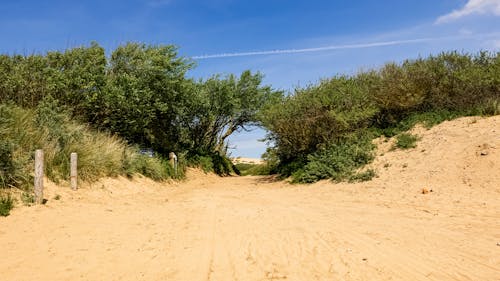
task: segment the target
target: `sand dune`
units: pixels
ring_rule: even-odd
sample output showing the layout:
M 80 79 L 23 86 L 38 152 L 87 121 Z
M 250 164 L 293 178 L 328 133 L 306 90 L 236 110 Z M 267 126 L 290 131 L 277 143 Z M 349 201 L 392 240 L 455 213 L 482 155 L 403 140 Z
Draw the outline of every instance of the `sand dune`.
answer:
M 47 205 L 16 208 L 9 217 L 0 217 L 0 280 L 500 280 L 500 116 L 486 118 L 464 118 L 444 123 L 429 130 L 418 128 L 413 130 L 422 137 L 415 149 L 390 151 L 391 141 L 379 140 L 378 156 L 373 165 L 379 176 L 370 182 L 351 184 L 335 184 L 325 181 L 311 185 L 292 185 L 263 177 L 216 177 L 191 169 L 185 182 L 160 184 L 144 179 L 107 179 L 74 192 L 49 183 L 46 194 Z M 60 200 L 53 199 L 56 194 L 61 196 Z M 423 188 L 430 192 L 422 195 Z

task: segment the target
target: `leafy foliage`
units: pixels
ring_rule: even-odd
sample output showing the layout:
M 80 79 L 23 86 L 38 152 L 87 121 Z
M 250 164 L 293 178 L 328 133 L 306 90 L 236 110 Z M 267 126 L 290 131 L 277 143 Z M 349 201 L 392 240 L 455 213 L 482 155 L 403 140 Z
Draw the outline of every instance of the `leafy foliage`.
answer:
M 336 181 L 346 180 L 351 178 L 356 180 L 355 171 L 359 168 L 373 160 L 374 156 L 372 151 L 373 147 L 371 139 L 368 135 L 352 135 L 329 144 L 308 156 L 308 161 L 304 166 L 292 174 L 293 182 L 310 183 L 323 179 L 332 179 Z
M 189 134 L 189 139 L 193 141 L 189 150 L 195 154 L 204 154 L 217 152 L 225 155 L 226 145 L 225 141 L 228 137 L 235 132 L 242 130 L 247 130 L 247 127 L 257 123 L 259 110 L 267 104 L 273 97 L 282 94 L 273 90 L 268 86 L 261 86 L 263 76 L 259 73 L 251 75 L 250 71 L 244 71 L 239 78 L 232 75 L 223 78 L 219 76 L 214 76 L 204 81 L 200 81 L 192 85 L 191 92 L 191 102 L 186 118 L 185 126 L 188 130 Z
M 276 153 L 282 162 L 304 161 L 308 155 L 315 152 L 323 145 L 356 131 L 366 128 L 370 123 L 370 119 L 377 113 L 377 109 L 372 101 L 368 97 L 366 87 L 356 79 L 345 77 L 339 77 L 328 80 L 322 80 L 318 86 L 311 86 L 304 89 L 297 89 L 295 95 L 284 97 L 273 106 L 268 108 L 262 115 L 261 119 L 263 124 L 269 131 L 268 140 L 273 141 L 278 149 Z
M 175 46 L 147 46 L 143 44 L 130 43 L 119 47 L 112 53 L 108 68 L 105 87 L 99 96 L 99 100 L 96 104 L 97 109 L 91 119 L 97 126 L 118 134 L 130 142 L 152 148 L 165 155 L 170 151 L 177 151 L 186 145 L 185 133 L 183 129 L 181 117 L 188 103 L 189 95 L 185 95 L 183 88 L 186 82 L 184 76 L 190 65 L 185 59 L 177 57 Z
M 234 173 L 238 173 L 238 170 L 234 166 L 230 159 L 224 155 L 222 155 L 217 152 L 209 154 L 201 155 L 195 155 L 191 158 L 189 160 L 192 166 L 199 167 L 205 172 L 213 172 L 219 175 L 225 176 L 226 175 L 230 175 Z
M 389 63 L 379 69 L 360 73 L 351 77 L 341 76 L 321 81 L 316 85 L 296 89 L 294 93 L 280 98 L 272 104 L 265 107 L 261 114 L 261 120 L 264 127 L 269 130 L 267 140 L 275 146 L 271 149 L 279 160 L 276 170 L 285 176 L 293 175 L 294 180 L 298 182 L 312 182 L 327 178 L 338 180 L 350 179 L 354 180 L 371 178 L 374 174 L 366 171 L 358 175 L 353 172 L 371 160 L 369 139 L 381 134 L 393 136 L 410 129 L 417 121 L 429 126 L 461 116 L 480 114 L 498 114 L 500 110 L 500 53 L 481 52 L 475 55 L 449 52 L 414 60 L 407 60 L 400 64 Z M 409 135 L 401 134 L 398 138 L 399 145 L 403 147 L 412 147 L 417 139 Z M 369 138 L 353 139 L 348 136 L 355 135 L 360 136 L 364 131 Z
M 213 170 L 225 174 L 230 173 L 232 169 L 225 157 L 227 146 L 226 140 L 231 134 L 257 122 L 257 112 L 275 93 L 269 86 L 261 86 L 262 75 L 245 71 L 239 77 L 232 75 L 224 77 L 217 75 L 204 81 L 197 81 L 186 78 L 186 72 L 193 67 L 193 62 L 177 55 L 177 47 L 170 45 L 149 45 L 137 43 L 128 43 L 117 47 L 107 59 L 104 49 L 95 42 L 86 47 L 81 47 L 59 52 L 50 52 L 44 55 L 36 54 L 27 56 L 13 55 L 0 55 L 0 105 L 9 103 L 25 108 L 34 109 L 36 124 L 44 128 L 38 135 L 39 140 L 47 140 L 57 153 L 48 157 L 54 157 L 48 168 L 48 175 L 53 178 L 61 178 L 67 171 L 68 149 L 79 152 L 81 161 L 96 161 L 95 167 L 106 167 L 102 173 L 89 166 L 83 171 L 92 178 L 103 174 L 116 175 L 124 170 L 128 173 L 139 170 L 156 178 L 164 178 L 172 173 L 160 168 L 165 162 L 133 156 L 135 162 L 123 159 L 121 151 L 103 150 L 101 155 L 85 153 L 101 144 L 106 147 L 111 142 L 119 142 L 116 137 L 102 139 L 103 133 L 95 136 L 80 133 L 83 127 L 69 121 L 74 119 L 88 123 L 93 128 L 123 137 L 128 143 L 146 148 L 151 148 L 165 158 L 173 150 L 179 155 L 186 155 L 186 159 L 195 159 L 197 155 L 210 158 Z M 4 186 L 20 181 L 11 170 L 14 165 L 25 166 L 31 160 L 14 156 L 15 160 L 5 162 L 7 166 L 1 168 L 0 178 Z M 6 143 L 1 144 L 2 157 L 8 158 L 12 149 L 9 139 L 1 140 Z M 96 143 L 93 148 L 85 147 L 78 139 Z M 126 164 L 125 169 L 117 168 L 122 162 Z M 31 145 L 26 152 L 35 149 L 35 145 Z M 40 142 L 34 142 L 41 146 L 48 146 Z
M 239 75 L 215 75 L 205 80 L 188 79 L 185 74 L 194 66 L 190 60 L 179 56 L 175 46 L 128 43 L 116 48 L 108 59 L 104 49 L 96 43 L 60 52 L 50 52 L 44 55 L 0 55 L 0 186 L 30 185 L 32 175 L 27 169 L 32 163 L 30 152 L 41 147 L 47 150 L 47 173 L 54 181 L 68 174 L 68 152 L 79 152 L 84 179 L 92 180 L 103 175 L 131 174 L 139 172 L 160 180 L 172 176 L 172 171 L 163 159 L 149 159 L 137 153 L 129 145 L 153 149 L 164 159 L 173 150 L 186 161 L 221 174 L 229 174 L 236 171 L 227 157 L 227 138 L 235 132 L 248 129 L 250 125 L 260 125 L 269 130 L 267 141 L 275 146 L 266 153 L 270 158 L 269 171 L 293 176 L 297 181 L 309 182 L 324 178 L 340 180 L 370 178 L 370 173 L 356 176 L 354 171 L 370 160 L 367 138 L 380 134 L 393 136 L 405 131 L 417 122 L 426 122 L 428 126 L 459 116 L 478 114 L 498 114 L 500 110 L 500 53 L 481 52 L 475 55 L 452 52 L 397 63 L 389 63 L 379 69 L 364 72 L 351 76 L 337 76 L 294 91 L 290 96 L 262 84 L 263 75 L 246 71 Z M 115 134 L 125 139 L 127 144 L 117 138 Z
M 97 94 L 101 91 L 105 81 L 105 75 L 106 61 L 104 49 L 96 43 L 92 43 L 89 47 L 83 47 L 71 49 L 64 52 L 50 52 L 45 55 L 15 56 L 0 55 L 0 102 L 12 102 L 19 106 L 32 108 L 36 107 L 41 100 L 50 95 L 64 104 L 69 105 L 75 113 L 84 114 L 92 109 L 92 103 L 97 100 Z

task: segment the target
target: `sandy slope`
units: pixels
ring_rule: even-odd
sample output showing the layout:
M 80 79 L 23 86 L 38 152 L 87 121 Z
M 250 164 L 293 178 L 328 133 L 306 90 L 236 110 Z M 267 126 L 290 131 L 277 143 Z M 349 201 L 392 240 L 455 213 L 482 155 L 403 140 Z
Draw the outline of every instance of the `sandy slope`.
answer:
M 415 129 L 423 137 L 416 148 L 409 151 L 387 151 L 391 143 L 380 140 L 380 155 L 374 164 L 380 176 L 370 182 L 359 184 L 334 184 L 327 182 L 306 186 L 294 186 L 262 177 L 234 177 L 222 178 L 191 171 L 188 180 L 182 183 L 158 184 L 141 178 L 131 182 L 124 179 L 110 179 L 73 193 L 64 187 L 48 186 L 47 205 L 15 209 L 9 217 L 0 219 L 0 280 L 500 280 L 500 205 L 500 116 L 485 119 L 467 118 L 445 123 L 430 130 Z M 433 189 L 427 194 L 421 194 L 422 188 Z M 61 195 L 61 200 L 52 199 L 56 193 Z

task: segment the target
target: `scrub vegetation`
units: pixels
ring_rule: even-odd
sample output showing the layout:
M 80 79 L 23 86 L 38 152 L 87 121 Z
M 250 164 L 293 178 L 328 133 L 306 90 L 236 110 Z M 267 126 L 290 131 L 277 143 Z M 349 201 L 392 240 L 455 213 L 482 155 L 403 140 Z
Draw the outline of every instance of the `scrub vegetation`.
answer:
M 462 116 L 477 115 L 495 115 L 500 113 L 500 53 L 481 52 L 474 55 L 449 52 L 414 60 L 407 60 L 399 64 L 389 63 L 379 69 L 359 73 L 352 76 L 340 76 L 322 80 L 318 84 L 296 89 L 292 94 L 282 96 L 279 100 L 271 104 L 261 112 L 262 125 L 268 130 L 267 140 L 275 144 L 269 151 L 278 158 L 272 170 L 286 177 L 291 176 L 295 182 L 312 182 L 322 179 L 330 178 L 334 180 L 369 179 L 373 172 L 363 176 L 356 175 L 356 171 L 373 159 L 373 146 L 370 141 L 381 135 L 390 137 L 400 134 L 397 138 L 397 147 L 404 148 L 414 147 L 417 140 L 415 136 L 404 133 L 417 123 L 422 123 L 429 127 L 444 121 Z
M 228 158 L 228 136 L 256 125 L 268 130 L 267 140 L 272 144 L 264 156 L 267 164 L 257 167 L 238 167 L 246 174 L 262 174 L 277 173 L 296 182 L 313 182 L 321 179 L 346 180 L 368 180 L 376 174 L 371 170 L 362 172 L 362 167 L 374 158 L 372 140 L 381 135 L 399 137 L 402 148 L 414 146 L 416 140 L 405 138 L 404 132 L 418 122 L 431 126 L 445 120 L 468 115 L 492 115 L 500 113 L 500 53 L 481 52 L 475 55 L 452 52 L 397 63 L 389 63 L 380 68 L 350 76 L 340 75 L 285 94 L 262 83 L 263 74 L 245 71 L 239 75 L 216 75 L 204 80 L 191 79 L 185 74 L 195 66 L 191 60 L 178 56 L 176 46 L 129 43 L 118 47 L 107 56 L 105 50 L 95 42 L 87 46 L 44 54 L 22 55 L 0 55 L 0 187 L 29 187 L 32 181 L 33 154 L 35 149 L 44 148 L 46 157 L 46 174 L 53 181 L 66 180 L 69 173 L 69 154 L 76 151 L 79 155 L 80 178 L 88 182 L 106 176 L 142 174 L 156 180 L 182 177 L 186 166 L 200 166 L 206 171 L 226 175 L 240 172 Z M 175 174 L 166 159 L 172 150 L 179 156 L 179 169 Z M 153 150 L 153 156 L 141 154 L 141 150 Z
M 154 46 L 136 43 L 129 43 L 118 47 L 107 57 L 103 48 L 94 42 L 88 46 L 57 52 L 24 56 L 20 55 L 0 55 L 0 187 L 28 187 L 32 181 L 33 154 L 35 149 L 44 148 L 46 173 L 50 179 L 56 181 L 67 178 L 69 171 L 69 156 L 72 151 L 79 154 L 79 172 L 81 180 L 92 181 L 104 176 L 131 175 L 138 173 L 156 180 L 183 176 L 186 165 L 201 165 L 205 169 L 222 175 L 234 172 L 232 163 L 227 159 L 227 138 L 236 131 L 244 130 L 257 121 L 256 115 L 262 106 L 279 93 L 266 86 L 261 86 L 262 74 L 245 71 L 241 75 L 215 76 L 205 80 L 194 80 L 186 77 L 186 72 L 194 66 L 190 60 L 178 56 L 176 47 L 169 45 Z M 179 168 L 176 175 L 166 160 L 170 151 L 175 151 L 179 159 Z M 139 154 L 140 149 L 154 152 L 154 156 Z

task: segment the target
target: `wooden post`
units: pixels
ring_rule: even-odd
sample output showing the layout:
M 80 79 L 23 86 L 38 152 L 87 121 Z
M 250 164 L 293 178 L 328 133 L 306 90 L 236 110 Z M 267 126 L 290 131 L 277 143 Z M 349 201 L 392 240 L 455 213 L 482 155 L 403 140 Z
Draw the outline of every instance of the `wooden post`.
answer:
M 77 190 L 77 160 L 78 158 L 77 153 L 71 153 L 70 156 L 70 175 L 71 187 L 73 190 Z
M 34 185 L 35 203 L 38 204 L 42 204 L 43 202 L 43 188 L 44 166 L 44 155 L 43 150 L 39 149 L 35 151 L 35 170 Z
M 169 160 L 170 164 L 174 170 L 174 173 L 176 177 L 177 175 L 177 157 L 174 152 L 170 152 L 169 155 Z

